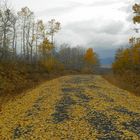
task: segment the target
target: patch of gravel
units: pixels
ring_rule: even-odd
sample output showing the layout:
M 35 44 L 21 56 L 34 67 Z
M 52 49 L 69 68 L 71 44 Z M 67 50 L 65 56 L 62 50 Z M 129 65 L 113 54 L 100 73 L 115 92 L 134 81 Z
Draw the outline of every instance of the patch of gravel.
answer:
M 82 93 L 78 93 L 74 95 L 79 98 L 80 98 L 81 102 L 89 102 L 92 98 Z
M 138 115 L 140 118 L 140 114 L 132 111 L 130 111 L 126 108 L 121 106 L 118 106 L 113 109 L 113 110 L 123 114 L 128 115 L 133 117 L 137 117 Z
M 98 94 L 98 97 L 102 98 L 104 101 L 109 102 L 114 102 L 114 99 L 113 99 L 107 95 L 101 92 L 96 93 Z
M 134 133 L 140 137 L 140 118 L 138 119 L 127 122 L 124 122 L 123 124 L 125 128 L 126 129 Z
M 15 139 L 13 140 L 18 139 L 22 137 L 25 137 L 31 134 L 33 130 L 33 126 L 31 125 L 29 125 L 24 128 L 19 125 L 14 129 L 13 135 L 13 139 Z
M 83 91 L 83 89 L 79 88 L 62 88 L 62 92 L 65 93 L 77 93 L 78 91 L 78 93 Z
M 102 134 L 102 136 L 97 138 L 100 140 L 120 140 L 122 135 L 123 135 L 123 132 L 122 132 L 118 130 L 117 129 L 114 123 L 113 124 L 113 120 L 109 118 L 104 114 L 102 112 L 96 111 L 90 111 L 87 115 L 87 120 L 90 125 L 94 128 L 101 134 Z
M 93 79 L 89 77 L 85 77 L 83 78 L 79 76 L 75 77 L 74 77 L 69 80 L 67 80 L 67 83 L 76 84 L 87 83 L 92 80 L 93 80 Z
M 53 122 L 56 123 L 60 123 L 64 121 L 65 120 L 71 119 L 70 118 L 68 111 L 68 108 L 69 110 L 70 106 L 75 104 L 75 102 L 70 96 L 66 95 L 67 96 L 63 96 L 60 101 L 59 101 L 55 107 L 55 112 L 56 113 L 52 114 L 53 118 Z

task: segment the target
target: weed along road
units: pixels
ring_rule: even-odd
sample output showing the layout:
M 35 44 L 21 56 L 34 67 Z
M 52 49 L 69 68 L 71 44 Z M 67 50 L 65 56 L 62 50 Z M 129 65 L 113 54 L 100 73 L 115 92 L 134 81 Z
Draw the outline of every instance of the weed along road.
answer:
M 2 109 L 0 113 L 0 140 L 139 140 L 140 136 L 140 97 L 137 97 L 124 90 L 118 88 L 112 85 L 105 80 L 99 75 L 77 75 L 75 76 L 67 76 L 56 79 L 49 81 L 34 89 L 24 94 L 18 96 L 14 99 L 9 100 L 7 103 L 3 104 Z

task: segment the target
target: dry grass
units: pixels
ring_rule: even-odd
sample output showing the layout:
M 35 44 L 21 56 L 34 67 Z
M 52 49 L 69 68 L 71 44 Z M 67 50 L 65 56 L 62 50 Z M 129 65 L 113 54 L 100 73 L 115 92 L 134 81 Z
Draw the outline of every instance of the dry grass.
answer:
M 136 94 L 134 95 L 140 96 L 140 76 L 138 74 L 130 73 L 132 72 L 127 72 L 122 75 L 116 74 L 111 73 L 103 74 L 103 78 L 104 78 L 108 81 L 114 85 L 119 87 L 130 92 Z
M 39 85 L 46 81 L 63 76 L 68 75 L 74 75 L 82 73 L 84 74 L 84 72 L 73 70 L 58 70 L 56 69 L 48 73 L 48 71 L 46 71 L 46 68 L 41 66 L 35 67 L 35 66 L 23 63 L 16 63 L 2 62 L 4 63 L 0 63 L 0 101 L 4 102 L 5 101 L 9 100 L 9 98 L 13 98 L 13 97 L 23 93 L 25 91 L 32 89 L 38 85 Z

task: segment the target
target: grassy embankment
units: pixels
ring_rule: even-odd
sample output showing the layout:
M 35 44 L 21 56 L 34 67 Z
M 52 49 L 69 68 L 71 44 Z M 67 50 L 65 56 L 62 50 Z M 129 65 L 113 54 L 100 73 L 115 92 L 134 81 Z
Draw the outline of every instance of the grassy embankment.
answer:
M 81 73 L 82 75 L 82 72 L 74 70 L 58 70 L 56 69 L 50 72 L 46 72 L 48 71 L 43 67 L 38 65 L 38 67 L 33 65 L 22 63 L 14 63 L 2 62 L 4 63 L 0 63 L 0 103 L 2 99 L 3 100 L 6 100 L 19 94 L 23 93 L 23 92 L 33 88 L 38 85 L 45 81 L 49 80 L 62 76 L 69 75 L 73 75 Z
M 129 72 L 130 71 L 123 73 L 125 74 L 118 75 L 120 74 L 114 74 L 111 69 L 103 69 L 101 73 L 103 77 L 104 78 L 111 83 L 118 87 L 128 91 L 138 96 L 140 96 L 140 75 L 135 73 Z

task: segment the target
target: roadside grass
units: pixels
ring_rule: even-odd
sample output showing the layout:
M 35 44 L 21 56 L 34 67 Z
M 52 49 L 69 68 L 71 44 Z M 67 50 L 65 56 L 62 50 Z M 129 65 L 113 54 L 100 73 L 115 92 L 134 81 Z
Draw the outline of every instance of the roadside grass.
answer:
M 71 75 L 83 74 L 87 74 L 92 73 L 87 71 L 81 70 L 65 70 L 67 69 L 60 70 L 57 68 L 50 72 L 47 71 L 46 68 L 45 68 L 40 65 L 34 65 L 23 63 L 25 62 L 19 63 L 15 62 L 11 63 L 7 62 L 0 62 L 0 105 L 10 99 L 14 97 L 27 91 L 28 90 L 32 89 L 37 86 L 43 83 L 43 82 L 51 80 L 62 76 Z
M 129 72 L 124 72 L 126 73 L 119 75 L 121 74 L 114 74 L 113 72 L 110 72 L 102 74 L 102 77 L 106 79 L 107 81 L 116 86 L 120 88 L 128 91 L 136 95 L 136 96 L 140 96 L 140 75 Z

